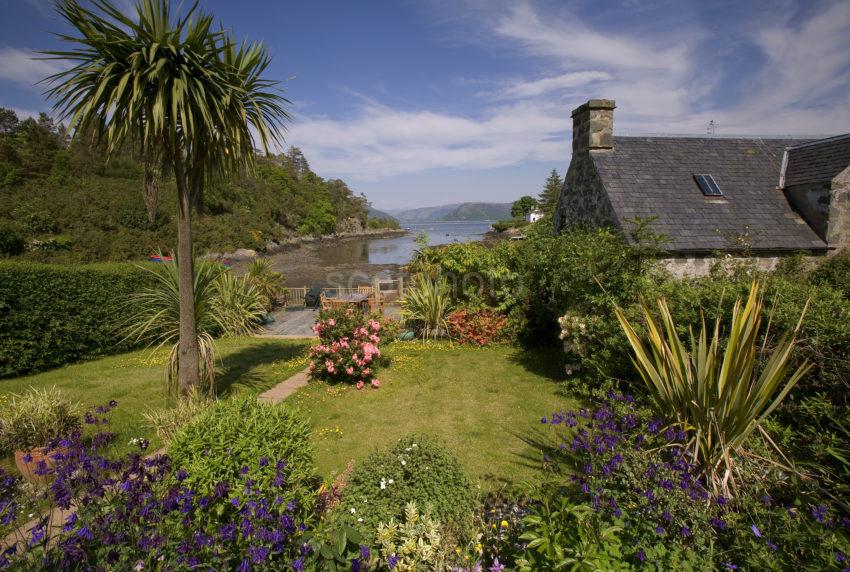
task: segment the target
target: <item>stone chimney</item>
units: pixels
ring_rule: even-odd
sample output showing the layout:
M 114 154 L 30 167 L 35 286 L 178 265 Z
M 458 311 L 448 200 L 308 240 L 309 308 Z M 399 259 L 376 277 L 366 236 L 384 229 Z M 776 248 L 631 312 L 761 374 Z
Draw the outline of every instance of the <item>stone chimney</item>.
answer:
M 613 149 L 613 111 L 615 107 L 615 100 L 601 99 L 592 99 L 572 111 L 573 127 L 573 151 L 574 155 L 594 150 Z

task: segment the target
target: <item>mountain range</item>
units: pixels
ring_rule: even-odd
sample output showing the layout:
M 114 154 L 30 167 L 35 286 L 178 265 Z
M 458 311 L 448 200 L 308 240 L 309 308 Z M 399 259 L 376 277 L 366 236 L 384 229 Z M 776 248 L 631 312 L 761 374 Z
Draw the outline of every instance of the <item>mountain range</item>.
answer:
M 417 223 L 422 222 L 457 221 L 502 220 L 510 217 L 511 203 L 493 203 L 468 202 L 428 207 L 424 207 L 409 209 L 396 209 L 384 211 L 402 222 L 408 222 Z

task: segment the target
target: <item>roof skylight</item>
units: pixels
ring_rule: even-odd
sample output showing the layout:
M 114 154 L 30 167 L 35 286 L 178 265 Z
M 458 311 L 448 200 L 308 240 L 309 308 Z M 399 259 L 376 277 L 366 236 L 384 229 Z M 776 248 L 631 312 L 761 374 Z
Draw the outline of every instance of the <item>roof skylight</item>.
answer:
M 712 175 L 708 174 L 694 174 L 694 178 L 704 195 L 708 197 L 722 197 L 723 194 Z

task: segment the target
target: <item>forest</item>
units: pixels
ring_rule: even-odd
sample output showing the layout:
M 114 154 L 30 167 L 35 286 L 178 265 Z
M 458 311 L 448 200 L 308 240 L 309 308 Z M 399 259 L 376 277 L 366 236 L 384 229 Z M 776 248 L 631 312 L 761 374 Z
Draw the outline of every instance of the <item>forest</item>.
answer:
M 13 110 L 0 108 L 0 256 L 58 263 L 133 260 L 157 251 L 171 252 L 176 243 L 176 194 L 173 175 L 145 162 L 134 149 L 125 149 L 109 157 L 92 137 L 77 136 L 72 139 L 66 129 L 44 113 L 36 118 L 19 119 Z M 235 177 L 209 181 L 203 196 L 196 201 L 193 231 L 197 253 L 233 251 L 238 248 L 264 249 L 271 241 L 281 241 L 304 235 L 326 235 L 392 225 L 392 221 L 368 220 L 366 196 L 356 194 L 341 179 L 324 179 L 312 171 L 305 155 L 295 146 L 283 154 L 264 156 L 258 152 L 254 172 Z

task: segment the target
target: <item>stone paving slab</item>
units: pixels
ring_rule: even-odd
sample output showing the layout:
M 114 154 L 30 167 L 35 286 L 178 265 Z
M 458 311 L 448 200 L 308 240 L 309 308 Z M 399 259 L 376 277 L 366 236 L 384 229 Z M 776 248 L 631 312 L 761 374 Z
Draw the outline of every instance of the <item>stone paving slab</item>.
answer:
M 308 382 L 308 370 L 305 369 L 263 393 L 258 396 L 259 401 L 267 403 L 276 403 L 281 401 L 302 387 L 306 386 Z

